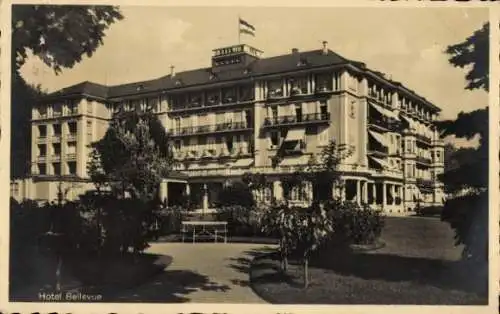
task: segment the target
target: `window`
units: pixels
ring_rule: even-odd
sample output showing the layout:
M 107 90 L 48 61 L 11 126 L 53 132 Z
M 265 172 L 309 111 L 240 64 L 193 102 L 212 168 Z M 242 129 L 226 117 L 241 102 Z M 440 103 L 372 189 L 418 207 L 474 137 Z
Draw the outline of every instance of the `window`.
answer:
M 181 127 L 181 119 L 180 117 L 176 117 L 174 120 L 174 128 L 175 130 L 179 130 Z
M 321 145 L 328 145 L 328 127 L 322 127 L 318 128 L 318 144 Z
M 225 103 L 229 103 L 236 102 L 236 88 L 232 87 L 228 88 L 224 88 L 222 91 L 222 102 Z
M 87 121 L 87 135 L 90 137 L 92 137 L 93 131 L 92 133 L 93 129 L 92 131 L 93 124 L 92 126 L 92 121 Z
M 78 105 L 76 101 L 74 100 L 69 100 L 67 105 L 70 114 L 78 114 Z
M 76 135 L 77 131 L 77 123 L 75 122 L 68 122 L 68 126 L 69 134 L 74 135 Z
M 175 140 L 174 143 L 174 150 L 176 151 L 180 151 L 182 146 L 182 144 L 181 140 Z
M 324 92 L 331 91 L 332 89 L 332 75 L 330 74 L 318 74 L 316 77 L 316 91 L 320 92 Z
M 290 95 L 294 95 L 307 94 L 308 90 L 308 82 L 306 77 L 301 77 L 297 78 L 294 78 L 290 79 L 290 85 L 291 89 L 290 91 Z
M 239 101 L 249 101 L 254 99 L 254 92 L 252 84 L 247 86 L 240 86 L 239 89 Z
M 232 153 L 234 148 L 233 138 L 232 136 L 228 136 L 226 137 L 225 138 L 225 142 L 226 148 L 229 153 Z
M 61 116 L 62 114 L 62 104 L 55 104 L 53 108 L 53 115 L 54 117 Z
M 76 154 L 76 142 L 72 141 L 73 142 L 68 142 L 67 153 L 70 154 Z
M 53 127 L 53 131 L 55 136 L 60 136 L 61 134 L 61 125 L 59 124 L 54 124 Z
M 55 143 L 53 144 L 52 145 L 53 151 L 53 155 L 58 156 L 60 156 L 61 152 L 61 144 L 59 143 Z
M 438 162 L 441 162 L 441 155 L 440 151 L 436 151 L 436 158 Z
M 325 117 L 323 116 L 327 115 L 328 111 L 327 109 L 327 105 L 326 101 L 321 101 L 320 104 L 320 111 L 321 117 Z
M 280 135 L 279 132 L 275 131 L 274 131 L 270 133 L 271 146 L 272 148 L 278 146 L 279 144 L 280 139 Z
M 72 175 L 76 175 L 76 162 L 72 161 L 73 162 L 68 162 L 67 164 L 68 170 L 68 174 Z
M 58 162 L 52 164 L 53 168 L 53 174 L 56 175 L 61 175 L 61 164 Z
M 46 146 L 47 145 L 38 145 L 38 148 L 39 156 L 42 157 L 46 156 L 47 151 Z
M 38 174 L 41 175 L 46 175 L 46 164 L 40 163 L 42 164 L 38 164 Z
M 41 106 L 43 107 L 38 108 L 38 116 L 41 118 L 46 118 L 47 116 L 47 108 L 45 106 Z

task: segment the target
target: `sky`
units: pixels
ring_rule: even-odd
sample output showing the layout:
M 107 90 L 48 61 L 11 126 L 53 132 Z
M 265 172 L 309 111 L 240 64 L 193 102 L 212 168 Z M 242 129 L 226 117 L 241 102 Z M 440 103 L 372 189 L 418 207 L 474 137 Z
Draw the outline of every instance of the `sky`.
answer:
M 320 48 L 322 41 L 326 40 L 330 49 L 349 59 L 364 62 L 369 68 L 383 72 L 442 108 L 440 119 L 454 119 L 460 111 L 469 111 L 486 107 L 488 100 L 487 93 L 481 90 L 469 91 L 464 90 L 466 70 L 454 67 L 448 63 L 449 56 L 443 53 L 447 46 L 461 42 L 488 21 L 488 9 L 480 8 L 350 8 L 329 7 L 319 8 L 253 7 L 150 7 L 130 6 L 121 8 L 124 19 L 111 26 L 104 39 L 104 43 L 91 58 L 86 58 L 72 69 L 68 69 L 57 75 L 36 58 L 30 58 L 22 69 L 22 74 L 29 83 L 39 84 L 49 92 L 87 80 L 98 83 L 113 85 L 156 78 L 169 74 L 171 64 L 179 71 L 209 66 L 213 49 L 238 43 L 238 15 L 256 27 L 256 36 L 241 35 L 242 43 L 246 43 L 264 51 L 264 57 L 289 53 L 293 47 L 302 51 Z

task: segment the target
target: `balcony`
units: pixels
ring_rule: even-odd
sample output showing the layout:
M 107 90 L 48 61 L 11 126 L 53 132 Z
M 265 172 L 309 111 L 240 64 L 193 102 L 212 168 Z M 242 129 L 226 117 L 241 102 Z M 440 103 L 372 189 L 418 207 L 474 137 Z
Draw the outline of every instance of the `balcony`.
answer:
M 54 111 L 52 115 L 54 118 L 57 117 L 61 117 L 62 115 L 62 111 Z
M 265 118 L 263 128 L 271 127 L 302 124 L 321 123 L 328 122 L 330 119 L 330 113 L 313 113 L 311 114 L 304 114 L 301 116 L 292 115 L 286 116 L 282 116 L 269 118 Z
M 253 149 L 246 147 L 235 147 L 231 150 L 225 149 L 218 149 L 214 148 L 201 150 L 182 150 L 174 152 L 174 159 L 179 160 L 199 160 L 204 159 L 213 160 L 226 159 L 245 157 L 251 157 L 253 154 Z
M 45 143 L 47 142 L 47 138 L 44 134 L 44 136 L 39 136 L 37 139 L 37 143 Z
M 290 91 L 290 95 L 293 97 L 298 97 L 303 96 L 308 94 L 307 92 L 307 88 L 295 87 L 293 87 Z
M 398 131 L 401 125 L 402 124 L 398 121 L 394 119 L 386 118 L 388 119 L 383 119 L 371 117 L 368 120 L 368 127 L 384 131 Z
M 69 141 L 73 141 L 76 140 L 77 134 L 75 133 L 69 133 L 66 135 L 66 139 Z
M 67 159 L 70 160 L 75 160 L 76 158 L 76 153 L 68 153 L 66 156 Z
M 284 94 L 282 89 L 274 89 L 269 91 L 267 97 L 269 99 L 280 99 L 284 97 Z
M 322 86 L 317 86 L 315 90 L 315 91 L 317 94 L 328 93 L 332 92 L 333 90 L 330 86 L 324 85 L 320 85 Z
M 60 152 L 59 154 L 55 153 L 57 154 L 53 154 L 51 157 L 51 161 L 60 161 L 61 157 Z
M 42 163 L 46 161 L 47 160 L 47 156 L 44 154 L 42 155 L 37 156 L 37 162 Z
M 389 154 L 389 148 L 384 146 L 383 147 L 379 147 L 375 149 L 373 148 L 369 148 L 368 151 L 368 155 L 370 155 L 376 157 L 387 157 Z
M 416 136 L 417 142 L 423 144 L 427 146 L 430 146 L 432 142 L 431 138 L 421 134 L 417 134 Z
M 429 166 L 431 165 L 431 159 L 426 157 L 418 156 L 417 156 L 416 160 L 418 161 L 416 162 L 422 165 Z
M 171 136 L 187 136 L 197 134 L 207 134 L 227 132 L 242 131 L 251 130 L 253 127 L 249 125 L 245 122 L 228 122 L 226 123 L 222 123 L 211 125 L 207 125 L 192 127 L 186 127 L 174 129 L 171 130 Z
M 433 180 L 429 179 L 427 179 L 417 178 L 416 181 L 418 186 L 421 187 L 428 188 L 432 188 L 435 182 Z
M 52 142 L 60 142 L 61 140 L 61 134 L 54 134 L 51 139 Z

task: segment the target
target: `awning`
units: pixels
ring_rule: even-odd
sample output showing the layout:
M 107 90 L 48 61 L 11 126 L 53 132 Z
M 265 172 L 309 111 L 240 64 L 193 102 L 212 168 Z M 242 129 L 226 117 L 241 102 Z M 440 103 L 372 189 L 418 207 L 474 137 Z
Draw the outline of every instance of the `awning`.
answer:
M 389 168 L 389 166 L 387 162 L 385 160 L 371 156 L 367 156 L 371 159 L 377 163 L 384 169 L 385 169 Z
M 249 158 L 243 158 L 245 159 L 240 159 L 234 162 L 231 166 L 232 167 L 248 167 L 252 165 L 254 161 L 253 159 Z
M 292 129 L 288 131 L 285 141 L 299 141 L 304 139 L 305 135 L 305 129 L 303 128 L 299 128 L 301 129 Z
M 370 101 L 370 105 L 375 109 L 381 114 L 394 119 L 399 120 L 399 115 L 390 110 L 384 108 L 371 102 Z
M 414 129 L 415 130 L 417 129 L 416 124 L 416 123 L 407 117 L 406 116 L 402 116 L 404 120 L 406 120 L 408 123 L 410 127 L 410 129 Z
M 381 134 L 371 130 L 367 131 L 382 145 L 386 147 L 390 146 L 386 138 Z
M 304 165 L 304 166 L 308 164 L 310 157 L 309 155 L 300 155 L 302 156 L 290 157 L 285 157 L 279 165 L 282 166 L 289 166 Z

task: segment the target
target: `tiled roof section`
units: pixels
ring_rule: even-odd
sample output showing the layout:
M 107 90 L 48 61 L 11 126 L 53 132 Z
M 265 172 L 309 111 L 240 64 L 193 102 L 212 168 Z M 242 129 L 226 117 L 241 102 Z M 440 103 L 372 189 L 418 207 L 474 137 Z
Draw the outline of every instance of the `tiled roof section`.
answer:
M 179 72 L 175 76 L 167 75 L 156 79 L 112 86 L 106 86 L 86 81 L 60 90 L 43 97 L 48 98 L 75 95 L 85 95 L 98 98 L 113 99 L 151 92 L 152 93 L 164 90 L 173 90 L 185 87 L 257 77 L 296 71 L 302 69 L 308 69 L 327 66 L 344 65 L 350 64 L 362 71 L 371 72 L 387 82 L 392 84 L 429 104 L 435 109 L 439 111 L 440 109 L 424 98 L 402 84 L 385 77 L 384 73 L 368 69 L 364 63 L 347 59 L 330 50 L 325 55 L 321 49 L 283 55 L 255 60 L 245 68 L 237 67 L 229 67 L 222 71 L 212 72 L 212 68 L 204 68 Z
M 180 72 L 173 77 L 169 75 L 157 79 L 129 84 L 119 85 L 110 87 L 108 96 L 111 98 L 134 94 L 150 92 L 161 90 L 169 90 L 177 88 L 220 82 L 242 79 L 259 76 L 298 70 L 299 69 L 298 62 L 302 61 L 305 63 L 303 68 L 307 68 L 349 63 L 361 64 L 357 62 L 352 62 L 331 51 L 327 54 L 323 54 L 321 49 L 299 53 L 296 55 L 290 54 L 278 56 L 257 60 L 252 63 L 246 68 L 234 68 L 214 73 L 212 72 L 211 68 L 204 68 Z
M 51 98 L 64 96 L 83 95 L 91 96 L 99 98 L 103 98 L 103 99 L 108 97 L 108 87 L 104 85 L 94 83 L 87 81 L 74 85 L 70 86 L 49 94 L 44 97 Z

